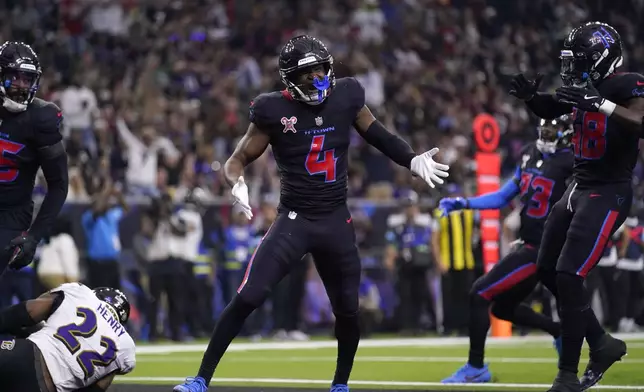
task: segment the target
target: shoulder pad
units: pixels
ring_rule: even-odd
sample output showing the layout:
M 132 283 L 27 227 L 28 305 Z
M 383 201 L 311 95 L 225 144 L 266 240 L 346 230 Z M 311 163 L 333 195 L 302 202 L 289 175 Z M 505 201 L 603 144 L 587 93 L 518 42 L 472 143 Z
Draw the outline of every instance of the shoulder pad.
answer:
M 251 101 L 249 107 L 249 120 L 260 128 L 266 129 L 271 121 L 272 113 L 274 113 L 274 108 L 272 104 L 276 99 L 288 99 L 278 92 L 274 92 L 270 93 L 265 93 L 258 96 Z
M 50 146 L 62 141 L 62 136 L 60 132 L 63 119 L 63 115 L 61 109 L 54 103 L 35 98 L 28 110 L 31 111 L 31 119 L 34 131 L 35 144 L 40 147 L 46 146 Z
M 605 80 L 600 86 L 600 93 L 607 98 L 620 104 L 634 97 L 644 97 L 644 75 L 637 73 L 619 73 Z
M 526 155 L 526 154 L 531 156 L 532 157 L 535 152 L 538 152 L 535 141 L 531 141 L 533 142 L 528 143 L 521 149 L 520 154 L 521 156 Z
M 352 77 L 347 77 L 345 78 L 341 78 L 336 80 L 335 93 L 339 93 L 348 98 L 352 106 L 356 107 L 358 110 L 365 105 L 365 89 L 357 79 Z

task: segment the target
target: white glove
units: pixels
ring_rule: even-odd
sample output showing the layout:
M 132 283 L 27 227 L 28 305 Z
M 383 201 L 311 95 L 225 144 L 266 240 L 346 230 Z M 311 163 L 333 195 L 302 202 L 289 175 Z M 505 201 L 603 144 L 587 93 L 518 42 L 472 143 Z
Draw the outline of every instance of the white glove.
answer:
M 430 187 L 435 188 L 434 182 L 437 184 L 442 184 L 445 182 L 440 177 L 445 178 L 449 176 L 447 170 L 449 170 L 449 166 L 434 161 L 432 157 L 439 152 L 439 148 L 433 148 L 433 149 L 415 157 L 411 160 L 410 169 L 412 173 L 422 178 Z
M 233 205 L 237 205 L 241 208 L 242 212 L 249 220 L 253 217 L 252 210 L 249 204 L 249 197 L 248 188 L 242 176 L 240 176 L 237 182 L 233 187 L 231 192 L 234 200 Z

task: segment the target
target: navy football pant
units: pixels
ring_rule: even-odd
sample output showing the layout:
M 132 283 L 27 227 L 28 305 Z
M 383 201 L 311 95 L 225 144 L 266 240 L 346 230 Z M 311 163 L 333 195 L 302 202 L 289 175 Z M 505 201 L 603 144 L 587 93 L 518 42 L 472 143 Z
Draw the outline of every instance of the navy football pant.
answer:
M 324 284 L 336 317 L 335 334 L 338 344 L 338 354 L 333 384 L 347 384 L 360 338 L 359 325 L 359 288 L 361 273 L 361 263 L 355 243 L 356 238 L 352 220 L 347 208 L 344 206 L 329 214 L 315 219 L 308 219 L 292 211 L 281 211 L 257 248 L 250 261 L 237 295 L 222 313 L 216 325 L 201 364 L 198 375 L 209 383 L 217 365 L 233 338 L 238 335 L 246 319 L 254 310 L 262 304 L 277 284 L 297 265 L 304 262 L 304 255 L 311 253 L 320 276 Z
M 590 306 L 590 297 L 584 285 L 584 281 L 587 275 L 598 263 L 609 239 L 624 222 L 630 211 L 632 200 L 632 190 L 630 184 L 609 184 L 590 188 L 578 187 L 574 181 L 558 202 L 554 205 L 545 225 L 537 263 L 541 280 L 557 298 L 558 308 L 562 326 L 562 342 L 563 348 L 559 363 L 559 370 L 576 373 L 584 336 L 592 350 L 605 333 Z
M 479 368 L 483 367 L 485 342 L 490 325 L 488 309 L 495 317 L 523 326 L 542 330 L 549 333 L 554 337 L 558 337 L 560 333 L 560 326 L 550 318 L 536 312 L 521 302 L 531 294 L 538 282 L 536 261 L 538 250 L 535 246 L 523 244 L 505 257 L 486 274 L 481 277 L 474 283 L 470 292 L 470 317 L 469 328 L 470 344 L 469 361 L 470 365 Z
M 321 219 L 311 220 L 292 212 L 281 212 L 262 240 L 251 259 L 238 292 L 240 296 L 245 302 L 257 306 L 263 303 L 273 289 L 295 266 L 305 262 L 302 257 L 311 252 L 316 267 L 323 282 L 336 315 L 355 315 L 358 311 L 358 294 L 361 271 L 361 265 L 355 241 L 355 232 L 347 208 L 341 208 Z

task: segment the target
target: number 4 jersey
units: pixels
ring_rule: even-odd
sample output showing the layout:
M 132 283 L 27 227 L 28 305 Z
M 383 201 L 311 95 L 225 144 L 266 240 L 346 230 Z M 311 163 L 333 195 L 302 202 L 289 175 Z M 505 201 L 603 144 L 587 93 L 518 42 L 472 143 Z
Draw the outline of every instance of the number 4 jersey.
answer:
M 252 101 L 250 108 L 250 120 L 262 131 L 268 134 L 281 179 L 281 189 L 280 202 L 281 208 L 307 215 L 326 214 L 346 203 L 348 154 L 352 126 L 357 115 L 365 103 L 365 93 L 363 88 L 355 78 L 342 78 L 337 80 L 332 92 L 322 104 L 310 105 L 295 100 L 285 91 L 262 94 Z
M 131 372 L 135 366 L 135 345 L 133 340 L 119 321 L 114 311 L 104 302 L 99 300 L 90 288 L 78 283 L 68 283 L 53 289 L 52 293 L 61 292 L 64 296 L 63 301 L 45 322 L 43 328 L 28 337 L 41 351 L 48 369 L 58 392 L 74 391 L 92 384 L 111 373 L 124 374 Z
M 521 211 L 521 217 L 520 238 L 528 244 L 536 246 L 540 244 L 546 219 L 552 207 L 560 199 L 567 189 L 573 170 L 573 151 L 568 148 L 559 149 L 553 154 L 545 154 L 540 152 L 535 143 L 531 143 L 523 149 L 520 163 L 517 168 L 513 179 L 520 188 L 520 196 L 523 207 Z
M 580 189 L 588 186 L 615 183 L 630 183 L 634 167 L 636 163 L 639 147 L 639 134 L 626 130 L 616 121 L 601 113 L 574 110 L 574 133 L 573 139 L 575 158 L 574 177 Z M 644 98 L 644 76 L 636 73 L 619 73 L 609 77 L 596 86 L 601 95 L 605 98 L 619 105 L 625 106 L 632 99 L 639 99 Z

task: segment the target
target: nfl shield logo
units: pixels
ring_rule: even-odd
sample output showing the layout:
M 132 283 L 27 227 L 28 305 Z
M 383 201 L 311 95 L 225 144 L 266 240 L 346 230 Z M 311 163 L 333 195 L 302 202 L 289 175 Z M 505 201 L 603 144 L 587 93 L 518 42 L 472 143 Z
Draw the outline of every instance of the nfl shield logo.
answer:
M 315 119 L 315 123 L 317 126 L 321 126 L 323 124 L 323 120 L 322 117 L 316 117 Z

